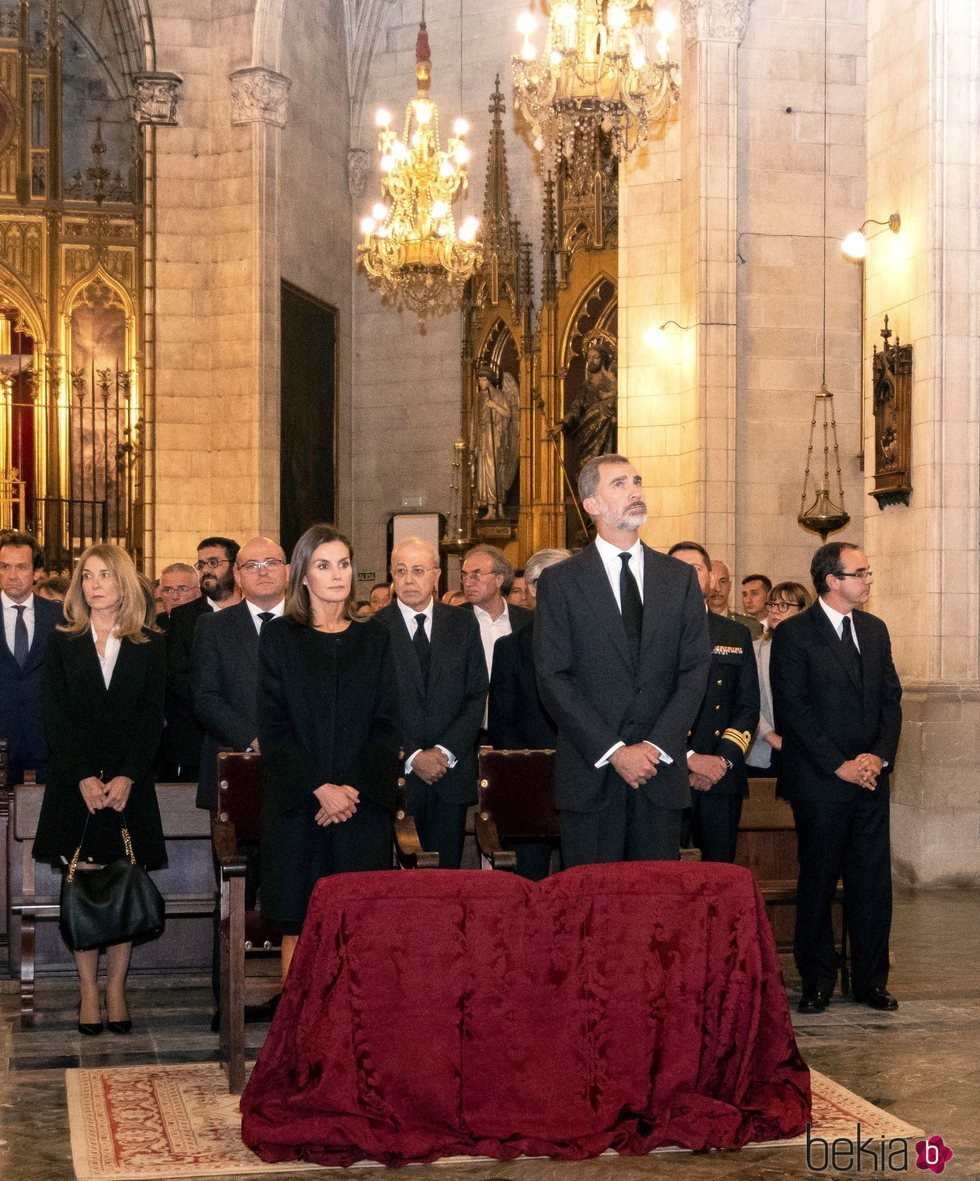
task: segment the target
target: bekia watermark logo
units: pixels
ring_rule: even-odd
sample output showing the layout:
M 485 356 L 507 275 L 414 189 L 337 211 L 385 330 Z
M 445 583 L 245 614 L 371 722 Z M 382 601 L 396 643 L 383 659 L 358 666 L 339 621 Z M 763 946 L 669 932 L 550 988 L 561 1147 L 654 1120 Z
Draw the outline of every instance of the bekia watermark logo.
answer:
M 808 1123 L 806 1131 L 806 1164 L 808 1171 L 815 1173 L 830 1172 L 836 1173 L 847 1172 L 907 1172 L 910 1164 L 909 1142 L 901 1138 L 864 1136 L 859 1122 L 853 1138 L 840 1137 L 830 1140 L 812 1134 L 812 1127 Z M 937 1135 L 915 1143 L 916 1168 L 940 1174 L 953 1156 L 953 1150 L 944 1144 L 942 1137 Z

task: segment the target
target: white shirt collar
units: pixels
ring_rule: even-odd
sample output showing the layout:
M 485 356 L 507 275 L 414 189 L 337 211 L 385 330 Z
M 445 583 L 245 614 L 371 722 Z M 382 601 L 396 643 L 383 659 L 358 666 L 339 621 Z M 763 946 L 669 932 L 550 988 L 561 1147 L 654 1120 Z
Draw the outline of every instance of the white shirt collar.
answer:
M 475 604 L 473 606 L 474 613 L 479 620 L 481 617 L 495 627 L 501 627 L 505 622 L 509 625 L 509 613 L 507 600 L 503 598 L 503 613 L 495 619 L 490 616 L 489 612 Z
M 4 592 L 0 590 L 0 601 L 2 601 L 3 608 L 13 608 L 17 606 L 24 606 L 26 609 L 24 615 L 34 612 L 34 593 L 32 592 L 22 604 L 17 604 Z
M 819 601 L 822 608 L 839 638 L 841 634 L 842 622 L 844 618 L 848 618 L 852 620 L 851 626 L 852 636 L 855 634 L 855 628 L 853 620 L 853 612 L 844 615 L 832 607 L 820 596 Z
M 280 600 L 278 604 L 270 608 L 262 608 L 250 601 L 246 599 L 245 602 L 251 615 L 257 629 L 260 629 L 262 625 L 265 621 L 259 618 L 260 613 L 268 612 L 277 618 L 281 617 L 284 612 L 284 599 Z
M 405 622 L 410 631 L 414 631 L 415 626 L 417 622 L 416 616 L 420 614 L 425 615 L 427 624 L 432 619 L 434 610 L 434 598 L 431 596 L 427 606 L 421 609 L 415 609 L 408 606 L 398 599 L 395 600 Z

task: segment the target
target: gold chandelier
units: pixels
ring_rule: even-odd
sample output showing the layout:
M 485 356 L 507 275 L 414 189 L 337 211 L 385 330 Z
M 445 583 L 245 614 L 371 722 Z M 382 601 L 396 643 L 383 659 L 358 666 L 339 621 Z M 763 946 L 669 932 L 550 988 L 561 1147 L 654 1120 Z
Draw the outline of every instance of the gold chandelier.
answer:
M 633 22 L 633 10 L 646 11 L 646 0 L 548 0 L 550 12 L 545 52 L 539 56 L 531 38 L 538 21 L 529 11 L 518 17 L 518 30 L 524 37 L 521 53 L 512 58 L 516 103 L 531 126 L 535 149 L 542 151 L 550 142 L 559 156 L 572 157 L 576 133 L 601 128 L 609 137 L 613 153 L 621 159 L 647 140 L 649 126 L 664 119 L 679 96 L 678 64 L 670 59 L 668 39 L 677 22 L 669 11 L 661 10 L 653 24 L 660 35 L 656 48 L 657 61 L 648 59 L 645 30 Z
M 458 191 L 466 189 L 470 153 L 463 140 L 469 124 L 457 118 L 445 152 L 440 147 L 438 108 L 428 95 L 431 76 L 431 58 L 423 11 L 416 46 L 417 96 L 407 104 L 402 137 L 391 128 L 392 116 L 383 109 L 376 114 L 383 198 L 360 223 L 364 239 L 357 249 L 358 259 L 381 292 L 383 300 L 400 308 L 406 306 L 416 311 L 421 327 L 427 314 L 447 311 L 460 302 L 463 285 L 482 260 L 482 245 L 476 240 L 480 224 L 475 216 L 465 218 L 457 235 L 451 205 Z

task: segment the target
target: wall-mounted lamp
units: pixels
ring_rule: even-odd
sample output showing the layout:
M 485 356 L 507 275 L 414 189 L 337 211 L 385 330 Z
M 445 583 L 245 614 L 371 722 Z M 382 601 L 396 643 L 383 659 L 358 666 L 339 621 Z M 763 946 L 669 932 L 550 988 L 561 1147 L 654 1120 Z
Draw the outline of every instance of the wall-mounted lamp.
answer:
M 868 238 L 864 232 L 865 228 L 870 225 L 886 227 L 893 233 L 897 234 L 901 228 L 901 216 L 897 212 L 890 215 L 887 221 L 868 219 L 859 229 L 848 234 L 841 242 L 841 248 L 844 255 L 853 261 L 861 261 L 866 257 Z
M 658 326 L 647 329 L 644 334 L 644 341 L 650 347 L 657 349 L 661 349 L 665 347 L 667 338 L 665 332 L 665 328 L 672 325 L 677 327 L 680 331 L 688 331 L 692 326 L 681 325 L 676 320 L 668 320 Z

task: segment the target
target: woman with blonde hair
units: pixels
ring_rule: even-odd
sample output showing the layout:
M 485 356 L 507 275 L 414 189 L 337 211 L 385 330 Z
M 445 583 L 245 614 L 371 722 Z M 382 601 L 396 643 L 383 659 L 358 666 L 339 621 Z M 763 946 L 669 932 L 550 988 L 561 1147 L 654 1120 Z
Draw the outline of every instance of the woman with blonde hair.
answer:
M 391 868 L 393 820 L 400 753 L 397 682 L 387 627 L 376 619 L 355 620 L 353 607 L 353 552 L 349 540 L 332 525 L 318 524 L 307 530 L 293 549 L 284 617 L 266 624 L 259 638 L 258 734 L 262 755 L 264 787 L 261 844 L 261 890 L 263 917 L 283 931 L 282 974 L 285 978 L 316 880 L 332 873 Z
M 46 724 L 52 759 L 32 855 L 64 870 L 81 842 L 78 870 L 98 868 L 124 855 L 122 827 L 128 827 L 136 860 L 149 870 L 165 866 L 166 854 L 152 768 L 163 726 L 165 655 L 163 634 L 153 628 L 144 590 L 132 558 L 116 544 L 91 545 L 79 558 L 65 600 L 65 622 L 51 635 L 46 654 Z M 132 1029 L 124 990 L 132 943 L 107 947 L 106 1011 L 109 1031 L 123 1035 Z M 102 1032 L 97 950 L 74 952 L 80 985 L 78 1032 L 92 1036 Z

